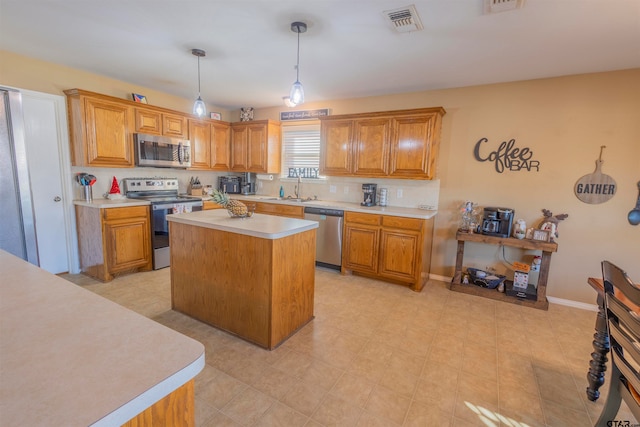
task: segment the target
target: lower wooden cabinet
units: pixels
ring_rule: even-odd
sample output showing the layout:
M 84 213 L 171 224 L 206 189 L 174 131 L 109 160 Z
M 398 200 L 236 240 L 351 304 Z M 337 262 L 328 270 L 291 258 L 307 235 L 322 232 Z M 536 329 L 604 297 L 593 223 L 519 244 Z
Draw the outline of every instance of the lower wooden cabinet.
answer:
M 421 219 L 351 212 L 345 212 L 345 219 L 342 268 L 344 272 L 351 271 L 375 278 L 408 285 L 415 291 L 421 290 L 427 277 L 430 267 L 431 245 L 433 229 L 433 219 Z
M 295 206 L 273 203 L 257 202 L 255 203 L 256 207 L 255 212 L 260 213 L 281 216 L 304 219 L 304 206 Z M 252 203 L 246 201 L 243 203 Z
M 84 273 L 101 281 L 111 281 L 116 274 L 138 271 L 152 270 L 152 259 L 149 206 L 139 206 L 102 209 L 83 206 L 76 206 L 76 212 L 81 268 Z

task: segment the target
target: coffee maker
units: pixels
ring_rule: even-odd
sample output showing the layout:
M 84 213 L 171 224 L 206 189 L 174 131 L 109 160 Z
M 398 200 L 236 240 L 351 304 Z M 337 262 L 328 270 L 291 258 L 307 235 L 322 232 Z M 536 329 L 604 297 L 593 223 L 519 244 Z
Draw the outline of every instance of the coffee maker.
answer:
M 483 213 L 483 218 L 481 228 L 482 234 L 487 235 L 506 238 L 511 236 L 512 227 L 514 215 L 514 210 L 509 208 L 489 207 L 485 207 Z
M 255 194 L 256 190 L 256 173 L 244 172 L 241 178 L 241 194 L 246 195 L 251 195 Z
M 375 206 L 376 204 L 377 184 L 371 183 L 366 184 L 362 184 L 362 188 L 364 195 L 364 201 L 360 204 L 363 206 Z

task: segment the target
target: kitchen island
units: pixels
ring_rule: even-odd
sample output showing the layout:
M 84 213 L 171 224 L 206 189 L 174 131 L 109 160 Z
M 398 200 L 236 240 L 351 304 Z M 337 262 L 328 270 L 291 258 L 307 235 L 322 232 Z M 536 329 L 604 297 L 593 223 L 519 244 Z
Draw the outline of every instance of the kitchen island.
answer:
M 202 344 L 162 325 L 0 250 L 0 417 L 2 426 L 135 426 L 168 425 L 186 427 L 194 427 L 194 378 L 204 366 L 204 348 Z
M 231 218 L 224 208 L 168 216 L 170 245 L 172 308 L 199 320 L 240 337 L 264 348 L 274 349 L 307 323 L 313 319 L 315 274 L 315 255 L 317 222 L 269 215 L 255 214 L 250 218 Z

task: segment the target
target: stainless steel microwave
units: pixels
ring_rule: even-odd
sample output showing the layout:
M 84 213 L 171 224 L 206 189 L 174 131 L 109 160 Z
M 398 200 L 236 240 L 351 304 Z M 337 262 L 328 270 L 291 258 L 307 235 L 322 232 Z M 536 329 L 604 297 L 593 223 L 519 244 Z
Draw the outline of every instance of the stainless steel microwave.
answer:
M 137 133 L 135 136 L 135 165 L 142 166 L 176 168 L 187 168 L 191 166 L 191 150 L 190 141 L 186 140 L 156 135 L 152 135 Z

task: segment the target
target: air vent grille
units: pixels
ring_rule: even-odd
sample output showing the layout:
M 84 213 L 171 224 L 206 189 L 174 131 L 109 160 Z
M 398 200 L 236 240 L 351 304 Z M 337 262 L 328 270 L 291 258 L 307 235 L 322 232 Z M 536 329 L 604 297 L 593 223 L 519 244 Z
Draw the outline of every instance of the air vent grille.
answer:
M 394 29 L 399 32 L 409 32 L 422 30 L 423 26 L 414 5 L 408 6 L 396 9 L 384 11 L 383 13 Z
M 484 0 L 484 13 L 487 14 L 495 13 L 513 10 L 518 9 L 523 7 L 525 0 Z

